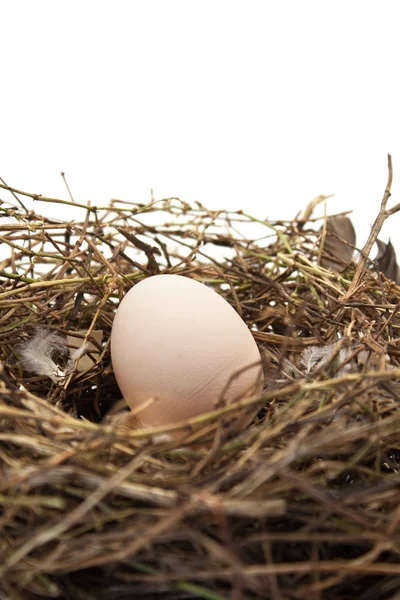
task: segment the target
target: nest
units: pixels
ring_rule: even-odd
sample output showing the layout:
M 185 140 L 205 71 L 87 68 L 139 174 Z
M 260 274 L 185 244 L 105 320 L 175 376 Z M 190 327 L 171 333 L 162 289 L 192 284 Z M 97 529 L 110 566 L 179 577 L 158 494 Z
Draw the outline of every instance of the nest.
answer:
M 372 234 L 356 263 L 350 259 L 354 244 L 335 227 L 344 216 L 320 222 L 312 217 L 312 205 L 294 221 L 266 222 L 240 211 L 210 211 L 197 202 L 191 206 L 175 198 L 142 204 L 114 201 L 105 208 L 23 194 L 39 201 L 79 205 L 86 212 L 81 221 L 63 222 L 2 202 L 0 286 L 1 391 L 0 396 L 0 597 L 15 600 L 57 598 L 76 600 L 185 599 L 352 599 L 369 600 L 397 598 L 400 588 L 400 448 L 399 287 L 367 258 L 388 210 L 389 184 Z M 186 422 L 153 429 L 135 429 L 131 424 L 112 371 L 109 341 L 114 314 L 122 297 L 136 282 L 157 273 L 178 273 L 211 286 L 236 309 L 252 332 L 264 360 L 265 388 L 261 398 L 247 398 Z M 24 350 L 49 335 L 54 340 L 48 357 L 59 372 L 29 372 Z M 228 435 L 225 422 L 257 408 L 252 424 L 233 437 Z M 181 437 L 172 439 L 166 434 L 179 429 Z

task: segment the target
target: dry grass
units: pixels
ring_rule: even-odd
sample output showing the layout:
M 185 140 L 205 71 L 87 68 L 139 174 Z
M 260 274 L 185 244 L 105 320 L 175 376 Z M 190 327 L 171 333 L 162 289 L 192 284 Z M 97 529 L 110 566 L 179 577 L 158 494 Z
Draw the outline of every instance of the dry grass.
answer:
M 400 441 L 399 288 L 380 274 L 366 258 L 336 274 L 317 265 L 324 253 L 311 216 L 289 222 L 264 223 L 242 212 L 211 211 L 172 198 L 143 205 L 115 201 L 108 207 L 87 206 L 83 222 L 59 222 L 2 203 L 0 233 L 3 251 L 0 267 L 0 346 L 2 365 L 0 399 L 0 597 L 9 599 L 63 598 L 74 600 L 187 599 L 249 599 L 370 600 L 399 598 L 400 586 Z M 263 398 L 250 398 L 179 425 L 149 430 L 127 428 L 125 413 L 111 415 L 120 395 L 111 367 L 109 341 L 113 317 L 120 298 L 134 283 L 157 272 L 178 273 L 207 283 L 230 302 L 250 327 L 264 357 L 266 380 Z M 90 341 L 92 330 L 104 332 L 90 368 L 76 372 L 58 383 L 23 371 L 17 345 L 43 326 L 64 336 L 78 330 Z M 231 440 L 224 433 L 223 418 L 243 413 L 251 405 L 260 409 L 250 427 Z M 330 344 L 326 363 L 305 365 L 304 348 Z M 170 441 L 159 434 L 181 427 L 184 442 Z

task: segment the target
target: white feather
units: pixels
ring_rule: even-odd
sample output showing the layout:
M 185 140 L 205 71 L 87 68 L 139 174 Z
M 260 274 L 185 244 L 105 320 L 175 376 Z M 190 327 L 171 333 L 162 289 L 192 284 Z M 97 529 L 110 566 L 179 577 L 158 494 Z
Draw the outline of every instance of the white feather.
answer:
M 326 363 L 329 357 L 332 353 L 334 345 L 330 344 L 326 346 L 311 346 L 304 349 L 301 355 L 300 361 L 305 373 L 309 373 L 319 367 Z
M 311 346 L 303 350 L 300 361 L 305 373 L 309 373 L 323 366 L 328 363 L 329 359 L 333 354 L 338 343 L 333 343 L 325 346 Z M 338 359 L 339 357 L 339 363 L 344 363 L 349 356 L 351 351 L 349 348 L 343 348 L 339 350 Z M 341 369 L 339 370 L 338 375 L 343 374 L 352 368 L 350 365 L 346 365 Z
M 54 356 L 64 356 L 68 355 L 68 348 L 65 339 L 56 333 L 46 329 L 38 329 L 34 335 L 30 339 L 19 344 L 17 348 L 20 356 L 22 365 L 27 371 L 46 376 L 56 383 L 65 375 L 63 373 L 53 359 Z
M 70 352 L 66 339 L 58 334 L 47 329 L 37 329 L 35 333 L 30 339 L 19 344 L 17 347 L 23 368 L 27 371 L 40 375 L 44 375 L 48 377 L 56 383 L 73 373 L 79 360 L 88 348 L 88 344 L 84 344 Z M 63 358 L 70 357 L 64 371 L 62 371 L 54 360 L 61 357 Z

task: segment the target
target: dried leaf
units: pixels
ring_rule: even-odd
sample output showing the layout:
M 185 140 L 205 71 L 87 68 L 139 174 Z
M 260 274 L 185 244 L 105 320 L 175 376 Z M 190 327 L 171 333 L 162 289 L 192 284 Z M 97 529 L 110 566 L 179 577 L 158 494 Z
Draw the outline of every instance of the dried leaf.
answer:
M 378 264 L 380 270 L 387 278 L 391 279 L 397 283 L 395 284 L 400 284 L 400 269 L 397 263 L 396 254 L 393 246 L 390 240 L 387 244 L 377 239 L 378 253 L 375 259 Z
M 78 337 L 71 335 L 67 335 L 67 341 L 71 354 L 71 362 L 77 363 L 75 368 L 79 371 L 85 371 L 91 368 L 100 354 L 99 348 L 89 340 L 83 347 L 83 338 L 87 332 L 86 330 L 73 332 L 83 337 Z M 91 337 L 100 347 L 103 339 L 103 330 L 92 330 L 90 338 Z M 80 354 L 85 354 L 84 356 L 80 356 Z
M 323 252 L 320 263 L 322 267 L 335 271 L 342 271 L 350 262 L 353 255 L 353 247 L 356 242 L 356 235 L 354 227 L 351 220 L 347 216 L 339 215 L 340 216 L 328 217 L 326 225 L 326 236 L 322 247 Z

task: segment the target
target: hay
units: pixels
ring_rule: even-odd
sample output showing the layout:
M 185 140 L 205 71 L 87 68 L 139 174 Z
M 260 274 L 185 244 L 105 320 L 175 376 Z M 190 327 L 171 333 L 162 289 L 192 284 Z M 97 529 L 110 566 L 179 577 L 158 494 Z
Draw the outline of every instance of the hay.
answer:
M 170 598 L 231 599 L 395 599 L 400 589 L 400 530 L 399 491 L 400 445 L 399 288 L 377 271 L 364 252 L 357 266 L 352 262 L 340 273 L 323 269 L 324 247 L 310 207 L 304 218 L 286 222 L 262 222 L 243 212 L 214 211 L 172 198 L 142 205 L 114 200 L 109 207 L 84 206 L 85 219 L 64 223 L 2 202 L 0 289 L 1 388 L 0 395 L 0 596 L 9 599 L 61 598 L 79 600 Z M 113 316 L 123 294 L 136 282 L 157 272 L 178 273 L 206 283 L 227 299 L 250 327 L 264 358 L 266 382 L 263 398 L 250 398 L 180 424 L 149 430 L 134 429 L 119 402 L 120 394 L 111 369 L 109 342 Z M 46 328 L 66 340 L 67 334 L 90 344 L 85 364 L 78 359 L 64 378 L 28 373 L 21 364 L 20 344 Z M 222 420 L 242 414 L 252 406 L 259 410 L 251 425 L 235 438 L 227 438 Z M 390 183 L 372 236 L 376 237 L 385 217 Z M 180 427 L 184 441 L 172 441 L 163 434 Z M 63 201 L 24 194 L 56 205 Z

